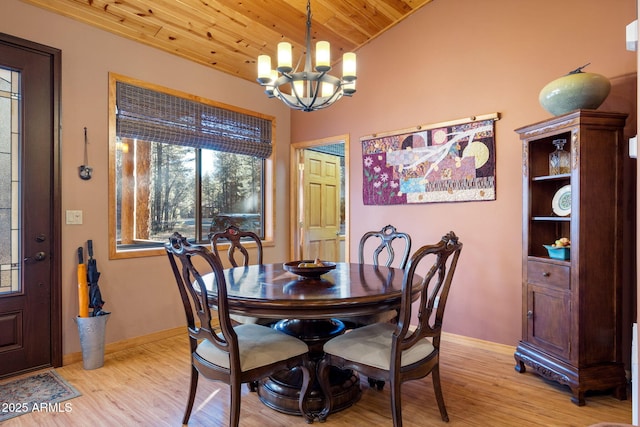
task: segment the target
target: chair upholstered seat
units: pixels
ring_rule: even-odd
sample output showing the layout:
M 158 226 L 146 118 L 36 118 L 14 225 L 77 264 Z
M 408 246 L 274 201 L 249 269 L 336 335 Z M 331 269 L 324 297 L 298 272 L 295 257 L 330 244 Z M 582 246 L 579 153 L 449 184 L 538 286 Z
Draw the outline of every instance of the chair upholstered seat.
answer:
M 233 327 L 238 339 L 238 346 L 241 370 L 246 371 L 304 354 L 308 352 L 308 348 L 306 344 L 298 339 L 268 327 L 254 324 L 244 324 Z M 229 353 L 218 348 L 206 338 L 198 345 L 196 353 L 205 360 L 214 364 L 228 369 L 230 368 Z
M 385 323 L 377 323 L 352 330 L 346 334 L 337 337 L 327 342 L 324 346 L 324 353 L 336 356 L 361 364 L 372 366 L 380 369 L 391 370 L 392 336 L 397 327 L 395 324 Z M 401 366 L 407 366 L 424 359 L 434 352 L 435 349 L 429 338 L 422 338 L 418 343 L 402 352 Z

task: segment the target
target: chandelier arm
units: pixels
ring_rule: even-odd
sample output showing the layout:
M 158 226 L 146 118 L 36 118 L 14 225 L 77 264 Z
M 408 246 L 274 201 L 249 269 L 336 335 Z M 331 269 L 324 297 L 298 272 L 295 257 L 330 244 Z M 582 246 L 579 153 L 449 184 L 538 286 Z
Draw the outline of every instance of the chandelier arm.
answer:
M 298 92 L 295 85 L 293 85 L 293 80 L 291 84 L 292 86 L 292 97 L 293 95 L 296 99 L 298 104 L 303 105 L 305 105 L 302 99 L 303 97 Z
M 311 101 L 310 106 L 314 105 L 317 99 L 319 91 L 320 92 L 321 92 L 322 86 L 322 78 L 325 76 L 326 72 L 321 72 L 319 76 L 317 76 L 316 84 L 315 85 L 315 89 L 313 92 L 313 98 Z M 311 93 L 311 89 L 312 85 L 311 80 L 308 80 L 308 87 L 309 89 L 307 93 Z
M 337 91 L 327 100 L 317 105 L 308 105 L 304 103 L 298 102 L 298 99 L 293 99 L 294 97 L 286 93 L 276 91 L 273 96 L 277 98 L 289 107 L 293 109 L 300 110 L 308 112 L 319 110 L 328 107 L 338 100 L 343 96 L 341 92 Z
M 283 92 L 277 91 L 276 97 L 288 106 L 293 109 L 305 111 L 313 111 L 313 109 L 302 102 L 297 98 L 293 96 Z
M 327 107 L 331 105 L 335 102 L 342 97 L 343 94 L 341 88 L 337 87 L 331 96 L 327 97 L 327 99 L 316 107 L 316 106 L 313 107 L 318 109 Z
M 291 72 L 292 73 L 297 73 L 300 68 L 300 67 L 302 60 L 303 57 L 301 55 L 298 59 L 298 60 L 295 67 Z M 305 66 L 306 68 L 306 65 Z

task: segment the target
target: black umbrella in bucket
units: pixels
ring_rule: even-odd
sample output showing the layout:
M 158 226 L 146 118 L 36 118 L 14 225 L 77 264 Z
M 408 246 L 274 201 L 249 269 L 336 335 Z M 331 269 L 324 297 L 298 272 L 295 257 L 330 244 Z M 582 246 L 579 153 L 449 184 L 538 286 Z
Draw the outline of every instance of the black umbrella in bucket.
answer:
M 94 309 L 90 315 L 91 317 L 109 314 L 109 313 L 102 310 L 102 308 L 105 302 L 102 299 L 100 289 L 98 283 L 100 273 L 97 268 L 96 260 L 93 257 L 93 244 L 92 240 L 87 240 L 87 247 L 89 258 L 87 262 L 87 280 L 89 284 L 89 307 Z

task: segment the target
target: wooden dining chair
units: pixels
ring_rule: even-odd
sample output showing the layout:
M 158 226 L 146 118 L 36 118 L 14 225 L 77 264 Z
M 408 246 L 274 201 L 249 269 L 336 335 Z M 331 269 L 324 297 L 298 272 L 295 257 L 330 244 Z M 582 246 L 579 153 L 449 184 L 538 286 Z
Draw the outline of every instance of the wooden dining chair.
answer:
M 405 232 L 399 232 L 392 224 L 384 226 L 380 231 L 371 231 L 364 233 L 360 240 L 359 244 L 358 259 L 360 264 L 371 263 L 375 266 L 379 266 L 382 259 L 384 262 L 384 266 L 389 267 L 393 264 L 395 257 L 394 245 L 403 252 L 396 267 L 404 269 L 409 258 L 412 243 L 410 235 Z M 392 321 L 397 317 L 398 311 L 392 310 L 383 313 L 338 319 L 344 323 L 347 329 L 352 329 L 374 323 L 385 321 Z M 378 387 L 382 387 L 385 382 L 378 381 Z M 372 385 L 376 381 L 370 380 Z
M 230 386 L 231 401 L 229 419 L 229 425 L 235 427 L 239 422 L 241 399 L 241 384 L 255 382 L 281 370 L 300 369 L 303 379 L 298 402 L 300 412 L 308 423 L 313 421 L 306 408 L 309 386 L 315 379 L 314 370 L 309 368 L 308 346 L 301 340 L 268 327 L 254 324 L 244 324 L 233 326 L 230 319 L 227 297 L 227 286 L 221 263 L 218 257 L 206 247 L 192 245 L 178 233 L 173 233 L 165 247 L 185 310 L 191 354 L 191 380 L 188 400 L 182 423 L 188 424 L 195 398 L 199 375 L 212 380 L 224 382 Z M 217 295 L 216 301 L 218 326 L 215 330 L 209 303 L 209 295 Z M 207 290 L 204 273 L 213 275 L 213 290 Z
M 209 233 L 209 238 L 212 249 L 217 256 L 220 257 L 218 244 L 225 242 L 229 242 L 229 247 L 227 253 L 228 260 L 233 267 L 239 267 L 235 257 L 237 250 L 242 256 L 242 262 L 244 266 L 248 266 L 250 262 L 249 254 L 246 248 L 241 241 L 251 241 L 255 243 L 257 248 L 257 264 L 263 264 L 263 250 L 260 237 L 254 232 L 240 230 L 237 226 L 231 225 L 222 232 L 217 232 Z
M 424 246 L 417 250 L 410 259 L 404 273 L 401 307 L 397 324 L 382 322 L 362 327 L 327 341 L 323 347 L 324 355 L 318 367 L 318 380 L 326 397 L 325 405 L 320 414 L 320 420 L 324 420 L 331 410 L 333 404 L 330 391 L 329 370 L 332 365 L 342 369 L 352 369 L 371 378 L 379 378 L 390 383 L 391 409 L 394 427 L 402 427 L 401 394 L 401 384 L 406 381 L 419 379 L 431 374 L 436 398 L 442 420 L 449 421 L 442 392 L 439 367 L 441 333 L 446 304 L 462 246 L 454 232 L 449 232 L 437 244 Z M 422 281 L 418 304 L 412 308 L 412 287 L 416 270 L 420 266 L 421 270 L 429 268 Z M 417 319 L 417 325 L 411 326 L 412 312 Z
M 221 232 L 213 232 L 208 235 L 212 250 L 216 256 L 220 258 L 220 246 L 228 242 L 227 259 L 232 267 L 239 267 L 239 260 L 246 268 L 250 263 L 250 256 L 248 251 L 242 242 L 247 241 L 255 243 L 257 251 L 256 259 L 258 264 L 263 264 L 263 249 L 261 239 L 256 233 L 239 229 L 236 225 L 231 225 Z M 240 315 L 231 315 L 232 320 L 238 323 L 253 323 L 263 325 L 272 325 L 276 320 Z M 236 260 L 236 255 L 239 253 L 241 257 Z M 251 391 L 255 391 L 254 386 Z
M 409 258 L 411 247 L 411 238 L 409 234 L 404 232 L 398 232 L 396 228 L 389 224 L 384 227 L 379 231 L 370 231 L 365 233 L 361 238 L 359 245 L 359 264 L 366 263 L 366 259 L 371 259 L 374 265 L 379 265 L 382 252 L 386 249 L 386 260 L 384 265 L 388 267 L 391 266 L 395 259 L 394 245 L 396 240 L 402 241 L 403 245 L 402 250 L 402 255 L 399 261 L 398 267 L 404 269 Z M 368 248 L 372 242 L 377 245 L 367 257 L 366 253 Z

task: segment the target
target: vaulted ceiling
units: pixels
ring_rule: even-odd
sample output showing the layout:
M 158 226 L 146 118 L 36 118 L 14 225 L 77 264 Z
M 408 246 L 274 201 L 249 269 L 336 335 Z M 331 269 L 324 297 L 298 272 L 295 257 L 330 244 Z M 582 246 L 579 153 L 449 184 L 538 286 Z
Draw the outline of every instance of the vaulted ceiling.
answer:
M 288 41 L 293 44 L 294 64 L 304 51 L 307 0 L 57 0 L 22 0 L 22 1 L 168 52 L 232 75 L 254 82 L 257 76 L 257 55 L 269 54 L 274 62 L 278 41 Z M 340 61 L 342 53 L 357 50 L 432 0 L 313 0 L 311 4 L 312 16 L 312 41 L 325 40 L 331 43 L 332 61 Z

